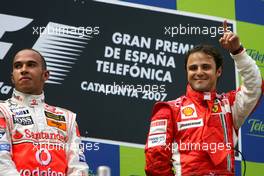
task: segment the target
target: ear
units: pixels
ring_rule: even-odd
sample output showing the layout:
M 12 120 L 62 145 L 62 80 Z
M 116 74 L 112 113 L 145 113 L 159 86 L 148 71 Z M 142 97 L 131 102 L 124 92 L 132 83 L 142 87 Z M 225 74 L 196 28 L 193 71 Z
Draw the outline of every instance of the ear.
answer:
M 48 70 L 45 70 L 43 74 L 44 81 L 47 81 L 49 77 L 50 74 Z
M 11 73 L 11 81 L 13 85 L 15 84 L 14 77 L 13 78 L 13 73 Z
M 218 78 L 219 77 L 220 77 L 222 73 L 222 67 L 219 67 L 216 73 Z

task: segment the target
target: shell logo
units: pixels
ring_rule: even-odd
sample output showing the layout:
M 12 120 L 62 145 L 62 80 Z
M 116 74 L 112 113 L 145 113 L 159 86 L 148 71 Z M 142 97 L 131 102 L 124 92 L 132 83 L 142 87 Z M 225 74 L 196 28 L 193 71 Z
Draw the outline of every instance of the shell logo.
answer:
M 194 111 L 195 110 L 191 107 L 187 107 L 182 110 L 182 111 L 185 116 L 189 116 L 193 115 Z

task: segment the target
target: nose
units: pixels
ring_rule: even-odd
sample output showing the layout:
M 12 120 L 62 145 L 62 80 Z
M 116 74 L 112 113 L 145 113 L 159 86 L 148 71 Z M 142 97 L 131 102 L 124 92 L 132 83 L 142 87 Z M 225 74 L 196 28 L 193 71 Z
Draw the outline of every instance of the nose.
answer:
M 27 66 L 24 64 L 23 64 L 20 70 L 20 73 L 23 75 L 27 73 Z
M 199 66 L 196 73 L 198 76 L 202 76 L 204 72 L 203 73 L 203 69 L 200 67 Z

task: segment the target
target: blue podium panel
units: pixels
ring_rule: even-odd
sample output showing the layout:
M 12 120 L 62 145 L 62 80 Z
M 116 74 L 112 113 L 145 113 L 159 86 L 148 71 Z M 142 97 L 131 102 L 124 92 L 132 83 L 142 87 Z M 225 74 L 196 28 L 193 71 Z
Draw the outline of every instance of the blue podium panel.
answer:
M 240 1 L 236 0 L 235 2 L 236 20 L 244 21 L 246 22 L 258 24 L 264 25 L 264 13 L 263 15 L 264 9 L 264 1 L 262 0 L 246 0 Z

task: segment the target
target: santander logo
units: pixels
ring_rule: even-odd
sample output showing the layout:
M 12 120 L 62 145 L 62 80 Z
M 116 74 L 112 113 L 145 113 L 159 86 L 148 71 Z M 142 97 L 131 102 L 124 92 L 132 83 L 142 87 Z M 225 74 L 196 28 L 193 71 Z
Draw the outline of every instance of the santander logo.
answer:
M 23 133 L 22 135 L 18 130 L 16 130 L 14 135 L 13 136 L 14 139 L 21 139 L 23 137 Z
M 25 129 L 25 137 L 28 138 L 37 140 L 42 139 L 58 140 L 64 142 L 66 141 L 67 137 L 63 135 L 57 131 L 57 133 L 43 132 L 33 132 L 28 129 Z
M 64 142 L 67 140 L 67 137 L 63 135 L 57 131 L 57 133 L 43 132 L 33 132 L 28 129 L 25 129 L 24 131 L 24 135 L 20 132 L 17 130 L 16 130 L 14 135 L 13 136 L 14 139 L 19 139 L 23 138 L 23 136 L 28 139 L 43 140 L 41 139 L 52 140 L 58 140 Z

